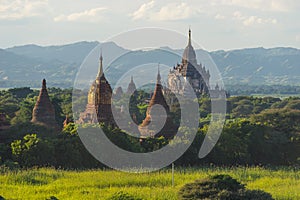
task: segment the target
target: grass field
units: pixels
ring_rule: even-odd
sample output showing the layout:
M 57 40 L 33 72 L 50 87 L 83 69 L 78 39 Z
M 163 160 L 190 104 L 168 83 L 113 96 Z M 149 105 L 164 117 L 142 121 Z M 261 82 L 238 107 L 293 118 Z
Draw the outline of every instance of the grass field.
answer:
M 300 199 L 300 171 L 291 169 L 280 168 L 275 170 L 260 168 L 199 168 L 175 169 L 175 186 L 172 187 L 171 171 L 165 170 L 150 173 L 138 174 L 128 173 L 110 170 L 105 171 L 101 170 L 81 171 L 67 171 L 44 168 L 42 169 L 34 169 L 23 171 L 7 171 L 0 174 L 0 195 L 6 199 L 50 199 L 51 195 L 59 199 L 106 199 L 116 192 L 120 191 L 124 191 L 132 195 L 145 199 L 153 200 L 156 199 L 166 200 L 177 199 L 177 193 L 180 187 L 187 183 L 192 182 L 197 179 L 201 179 L 213 174 L 228 174 L 244 184 L 247 184 L 247 188 L 252 189 L 260 189 L 270 193 L 276 199 Z

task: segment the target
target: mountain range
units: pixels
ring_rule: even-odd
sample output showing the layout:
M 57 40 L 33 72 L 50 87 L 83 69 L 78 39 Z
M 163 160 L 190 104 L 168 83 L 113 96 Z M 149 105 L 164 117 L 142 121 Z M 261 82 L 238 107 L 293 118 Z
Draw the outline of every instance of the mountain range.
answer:
M 0 49 L 0 88 L 17 87 L 22 87 L 26 86 L 35 87 L 40 87 L 40 83 L 43 78 L 47 79 L 50 86 L 61 87 L 72 87 L 76 75 L 81 64 L 94 48 L 98 46 L 100 43 L 96 41 L 94 42 L 79 42 L 67 45 L 47 46 L 30 45 L 18 46 L 5 49 Z M 261 85 L 300 85 L 300 49 L 282 47 L 266 49 L 261 47 L 259 48 L 252 48 L 226 51 L 222 50 L 209 52 L 199 49 L 196 50 L 197 58 L 198 62 L 205 64 L 206 60 L 200 56 L 204 53 L 210 56 L 220 71 L 225 85 L 236 84 Z M 110 64 L 114 70 L 108 72 L 113 78 L 122 75 L 125 71 L 130 69 L 137 65 L 152 62 L 160 62 L 171 67 L 178 62 L 184 49 L 172 49 L 177 55 L 168 52 L 171 48 L 165 47 L 144 51 L 139 50 L 132 51 L 119 46 L 113 42 L 101 43 L 101 46 L 105 54 L 104 65 L 108 65 L 109 61 L 113 60 L 115 55 L 128 55 Z

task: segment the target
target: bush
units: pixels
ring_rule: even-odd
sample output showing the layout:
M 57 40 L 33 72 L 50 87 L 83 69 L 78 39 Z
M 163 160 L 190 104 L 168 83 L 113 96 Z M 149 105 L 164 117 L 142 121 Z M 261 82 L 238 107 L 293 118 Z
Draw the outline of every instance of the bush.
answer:
M 212 199 L 227 200 L 237 200 L 242 199 L 257 200 L 262 199 L 267 200 L 271 200 L 273 199 L 271 195 L 263 191 L 257 190 L 247 190 L 244 185 L 239 182 L 228 175 L 217 175 L 201 180 L 197 180 L 193 183 L 189 183 L 185 185 L 180 189 L 179 194 L 179 199 L 184 200 Z
M 45 199 L 48 200 L 57 200 L 59 199 L 54 196 L 50 196 L 52 197 Z
M 143 200 L 140 198 L 138 198 L 131 195 L 125 192 L 120 191 L 115 193 L 109 198 L 107 199 L 109 200 Z

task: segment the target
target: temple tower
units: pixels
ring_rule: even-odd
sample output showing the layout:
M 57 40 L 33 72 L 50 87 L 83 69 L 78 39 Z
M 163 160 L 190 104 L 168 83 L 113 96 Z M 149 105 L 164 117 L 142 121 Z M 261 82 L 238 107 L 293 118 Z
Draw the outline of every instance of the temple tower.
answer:
M 58 125 L 55 119 L 55 111 L 53 106 L 49 98 L 48 92 L 46 86 L 46 81 L 44 78 L 42 82 L 42 87 L 39 94 L 38 98 L 33 110 L 32 114 L 32 118 L 31 122 L 37 124 L 45 126 L 49 128 L 58 128 Z
M 170 109 L 164 97 L 163 92 L 163 88 L 161 84 L 161 78 L 159 70 L 158 71 L 157 78 L 154 92 L 149 103 L 146 113 L 146 117 L 143 121 L 141 125 L 139 126 L 139 130 L 141 134 L 141 138 L 152 137 L 158 137 L 163 136 L 166 138 L 172 138 L 176 133 L 176 126 L 174 125 L 172 120 L 170 116 Z M 164 108 L 166 115 L 160 116 L 153 116 L 152 109 L 152 108 L 158 104 Z M 165 123 L 163 127 L 159 132 L 155 134 L 155 126 L 154 129 L 153 131 L 151 127 L 152 121 L 154 125 L 155 124 L 159 123 L 161 120 L 162 122 L 166 117 L 166 119 Z
M 135 92 L 136 88 L 136 86 L 133 80 L 133 76 L 131 76 L 131 80 L 128 86 L 127 90 L 127 94 L 133 94 Z
M 170 71 L 168 78 L 168 86 L 171 91 L 175 93 L 184 94 L 185 92 L 183 87 L 187 80 L 190 85 L 191 85 L 196 95 L 199 96 L 203 94 L 208 94 L 209 88 L 209 84 L 210 74 L 208 69 L 207 71 L 204 65 L 197 63 L 196 53 L 192 45 L 191 35 L 191 31 L 189 28 L 188 37 L 188 43 L 184 50 L 181 63 L 174 66 Z
M 98 73 L 95 80 L 92 84 L 89 91 L 88 96 L 88 101 L 85 112 L 84 112 L 80 114 L 79 123 L 99 123 L 103 122 L 107 125 L 109 125 L 113 124 L 113 119 L 111 107 L 112 90 L 110 85 L 106 78 L 105 77 L 103 70 L 103 60 L 102 53 L 101 53 L 99 61 L 99 68 Z

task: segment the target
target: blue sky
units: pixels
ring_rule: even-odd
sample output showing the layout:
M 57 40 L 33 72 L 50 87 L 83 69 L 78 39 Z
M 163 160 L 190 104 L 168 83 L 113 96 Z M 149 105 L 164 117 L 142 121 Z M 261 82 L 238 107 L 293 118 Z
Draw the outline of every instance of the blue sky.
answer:
M 129 1 L 115 0 L 105 1 L 93 0 L 0 0 L 0 27 L 1 39 L 0 48 L 32 43 L 42 45 L 48 45 L 65 44 L 83 40 L 92 41 L 102 41 L 121 32 L 143 27 L 157 27 L 169 29 L 186 34 L 190 25 L 193 32 L 193 39 L 207 50 L 230 49 L 256 47 L 268 47 L 287 46 L 300 48 L 300 5 L 300 1 L 296 0 L 194 0 L 185 1 L 169 0 L 162 1 L 154 0 L 133 0 Z

